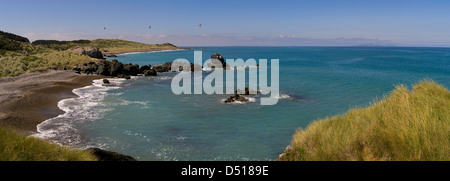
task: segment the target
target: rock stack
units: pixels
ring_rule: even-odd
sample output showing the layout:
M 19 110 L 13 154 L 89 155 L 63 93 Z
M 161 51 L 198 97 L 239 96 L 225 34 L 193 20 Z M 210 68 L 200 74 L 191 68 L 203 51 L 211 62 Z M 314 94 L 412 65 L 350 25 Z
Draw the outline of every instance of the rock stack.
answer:
M 235 92 L 234 96 L 231 96 L 224 101 L 226 103 L 232 103 L 237 101 L 242 102 L 246 102 L 250 101 L 248 99 L 244 97 L 239 95 L 237 92 L 237 90 L 235 90 Z

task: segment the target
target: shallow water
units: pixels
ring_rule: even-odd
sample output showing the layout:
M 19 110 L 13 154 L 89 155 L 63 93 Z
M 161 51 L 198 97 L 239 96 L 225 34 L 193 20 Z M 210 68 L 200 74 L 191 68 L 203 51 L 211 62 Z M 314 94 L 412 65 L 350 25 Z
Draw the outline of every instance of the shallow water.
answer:
M 37 136 L 75 147 L 97 147 L 130 155 L 139 160 L 274 160 L 290 142 L 294 131 L 300 127 L 305 128 L 309 123 L 318 119 L 344 113 L 350 108 L 370 105 L 372 101 L 387 94 L 398 84 L 405 84 L 409 86 L 425 78 L 430 78 L 450 88 L 450 49 L 446 48 L 361 47 L 207 47 L 202 49 L 204 62 L 212 54 L 217 52 L 228 58 L 280 59 L 280 100 L 275 106 L 260 106 L 260 96 L 254 96 L 251 102 L 243 104 L 224 104 L 222 100 L 231 95 L 173 95 L 170 86 L 172 78 L 177 73 L 164 73 L 154 77 L 134 77 L 130 80 L 115 79 L 111 81 L 118 86 L 102 87 L 100 80 L 94 85 L 74 90 L 81 97 L 63 100 L 58 104 L 66 113 L 43 123 L 37 127 L 40 132 Z M 135 63 L 140 65 L 153 64 L 162 64 L 182 57 L 193 62 L 194 50 L 177 51 L 130 54 L 119 55 L 116 59 L 125 63 Z M 205 71 L 203 78 L 209 73 Z

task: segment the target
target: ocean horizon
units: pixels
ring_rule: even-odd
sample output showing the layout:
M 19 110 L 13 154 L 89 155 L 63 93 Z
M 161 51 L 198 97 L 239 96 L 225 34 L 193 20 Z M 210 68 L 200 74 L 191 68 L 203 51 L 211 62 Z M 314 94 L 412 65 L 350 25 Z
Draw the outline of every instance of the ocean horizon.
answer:
M 450 48 L 434 47 L 344 47 L 298 46 L 276 47 L 228 46 L 226 47 L 197 47 L 185 50 L 120 54 L 114 58 L 126 64 L 151 65 L 163 64 L 183 57 L 193 63 L 194 51 L 198 50 L 202 51 L 203 61 L 209 59 L 211 54 L 220 53 L 226 59 L 278 59 L 280 66 L 280 95 L 277 105 L 267 106 L 259 104 L 261 95 L 250 95 L 248 103 L 228 104 L 222 101 L 231 95 L 174 95 L 170 87 L 172 79 L 177 73 L 161 73 L 154 77 L 135 76 L 128 80 L 116 78 L 109 79 L 113 86 L 102 86 L 102 80 L 95 80 L 92 85 L 72 90 L 79 97 L 61 100 L 57 106 L 66 113 L 38 124 L 38 132 L 35 136 L 75 148 L 97 147 L 129 155 L 139 160 L 178 160 L 183 161 L 212 160 L 275 160 L 291 142 L 292 136 L 297 128 L 306 128 L 312 121 L 344 113 L 351 108 L 368 106 L 373 102 L 381 99 L 400 84 L 410 86 L 422 80 L 431 79 L 450 88 Z M 203 78 L 211 72 L 203 71 Z

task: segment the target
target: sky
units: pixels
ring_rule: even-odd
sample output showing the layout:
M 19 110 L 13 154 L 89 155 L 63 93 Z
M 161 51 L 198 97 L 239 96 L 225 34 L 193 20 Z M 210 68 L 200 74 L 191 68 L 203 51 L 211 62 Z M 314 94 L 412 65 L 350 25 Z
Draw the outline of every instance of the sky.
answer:
M 273 1 L 255 0 L 229 0 L 225 1 L 207 0 L 178 1 L 172 0 L 157 1 L 147 0 L 2 0 L 0 4 L 0 30 L 17 34 L 27 37 L 32 41 L 39 39 L 72 40 L 79 39 L 95 39 L 102 38 L 123 39 L 147 43 L 162 43 L 169 42 L 179 46 L 344 46 L 367 45 L 398 46 L 431 46 L 450 47 L 450 0 L 378 0 L 374 1 L 362 0 L 300 0 L 296 1 L 280 0 Z

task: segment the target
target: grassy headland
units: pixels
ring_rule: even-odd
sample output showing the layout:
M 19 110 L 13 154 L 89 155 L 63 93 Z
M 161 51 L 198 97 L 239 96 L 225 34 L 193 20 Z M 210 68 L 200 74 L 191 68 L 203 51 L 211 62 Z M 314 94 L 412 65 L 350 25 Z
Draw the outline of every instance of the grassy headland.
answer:
M 291 161 L 328 160 L 380 160 L 384 161 L 411 160 L 450 160 L 450 91 L 444 87 L 432 81 L 426 80 L 414 85 L 410 91 L 405 85 L 400 85 L 387 96 L 365 108 L 357 108 L 349 110 L 346 114 L 312 122 L 306 129 L 299 129 L 294 135 L 291 144 L 278 160 Z
M 91 152 L 82 150 L 76 150 L 50 143 L 39 139 L 18 134 L 15 131 L 2 128 L 0 128 L 0 161 L 97 161 L 97 159 Z
M 140 43 L 129 41 L 117 39 L 96 39 L 98 40 L 93 40 L 91 44 L 92 46 L 100 48 L 101 51 L 106 54 L 115 54 L 133 52 L 148 52 L 152 51 L 171 50 L 176 50 L 181 49 L 170 43 L 158 44 L 148 44 Z
M 98 59 L 74 52 L 69 50 L 79 47 L 92 47 L 97 48 L 104 54 L 112 54 L 132 52 L 142 52 L 168 50 L 177 50 L 179 48 L 169 43 L 161 44 L 147 44 L 123 40 L 112 39 L 84 40 L 67 41 L 45 40 L 37 40 L 31 43 L 24 37 L 0 31 L 0 77 L 9 76 L 15 76 L 27 72 L 38 71 L 52 69 L 64 69 L 62 68 L 72 69 L 78 65 L 87 63 L 93 61 L 98 61 Z

